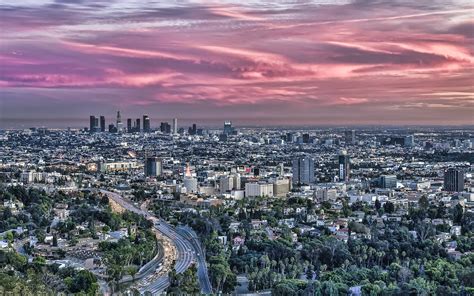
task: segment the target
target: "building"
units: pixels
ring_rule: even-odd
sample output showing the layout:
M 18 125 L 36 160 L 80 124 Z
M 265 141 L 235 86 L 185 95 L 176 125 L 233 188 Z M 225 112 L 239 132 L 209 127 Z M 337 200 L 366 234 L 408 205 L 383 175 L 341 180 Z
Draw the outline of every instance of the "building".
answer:
M 409 135 L 405 137 L 404 138 L 404 146 L 407 147 L 413 147 L 414 145 L 414 137 L 413 135 Z
M 173 118 L 173 134 L 176 134 L 174 135 L 178 134 L 178 120 L 177 118 Z
M 120 111 L 117 111 L 116 124 L 116 128 L 119 133 L 123 131 L 123 127 L 121 119 Z
M 89 132 L 92 133 L 96 132 L 97 128 L 97 118 L 95 116 L 91 115 L 90 118 L 89 128 Z
M 349 130 L 344 132 L 345 139 L 345 143 L 348 144 L 355 144 L 356 142 L 356 137 L 355 130 Z
M 319 189 L 315 190 L 315 196 L 318 201 L 326 201 L 330 200 L 331 201 L 335 201 L 337 198 L 337 191 L 336 189 L 326 188 L 317 188 Z
M 150 124 L 150 120 L 148 116 L 149 115 L 143 115 L 143 132 L 150 132 L 151 130 Z
M 129 133 L 133 132 L 132 125 L 132 120 L 133 119 L 129 118 L 127 120 L 127 132 Z
M 314 159 L 309 157 L 300 157 L 300 158 L 293 160 L 292 168 L 293 174 L 293 183 L 296 184 L 309 184 L 314 183 L 315 179 L 314 172 Z
M 342 151 L 338 158 L 339 168 L 338 167 L 339 172 L 338 176 L 340 181 L 349 181 L 350 175 L 350 158 L 345 151 Z
M 444 172 L 444 188 L 446 191 L 453 192 L 460 192 L 464 191 L 464 172 L 460 169 L 454 168 L 450 168 Z
M 139 166 L 137 162 L 133 161 L 120 161 L 116 162 L 100 162 L 98 165 L 98 170 L 101 172 L 111 172 L 126 171 L 134 169 L 137 169 Z
M 104 116 L 100 116 L 100 130 L 101 132 L 105 132 L 106 129 L 105 118 Z
M 273 195 L 273 184 L 269 183 L 259 182 L 251 182 L 245 184 L 245 196 L 248 197 L 272 197 Z
M 228 135 L 230 135 L 234 134 L 234 129 L 232 125 L 232 122 L 231 121 L 227 121 L 225 122 L 224 123 L 224 127 L 223 134 Z
M 186 190 L 186 193 L 197 193 L 198 191 L 198 184 L 197 179 L 192 176 L 189 165 L 188 163 L 186 170 L 186 171 L 183 182 Z
M 167 122 L 161 122 L 160 125 L 160 131 L 163 133 L 167 133 L 167 134 L 171 133 L 171 125 Z
M 391 188 L 396 188 L 397 186 L 397 176 L 395 175 L 384 175 L 380 177 L 380 185 L 381 187 L 386 189 Z
M 302 139 L 303 143 L 307 144 L 310 143 L 310 135 L 307 133 L 306 133 L 302 135 Z
M 162 174 L 163 169 L 162 166 L 162 161 L 160 158 L 154 157 L 147 157 L 145 161 L 145 175 L 154 177 L 157 176 L 161 176 Z
M 221 193 L 225 193 L 230 191 L 234 189 L 234 178 L 231 176 L 222 176 L 219 180 L 219 189 Z
M 273 195 L 277 197 L 285 197 L 287 193 L 291 190 L 291 184 L 290 179 L 286 178 L 277 178 L 273 183 Z
M 135 120 L 135 124 L 134 128 L 135 132 L 140 132 L 141 130 L 141 123 L 140 118 L 138 118 Z

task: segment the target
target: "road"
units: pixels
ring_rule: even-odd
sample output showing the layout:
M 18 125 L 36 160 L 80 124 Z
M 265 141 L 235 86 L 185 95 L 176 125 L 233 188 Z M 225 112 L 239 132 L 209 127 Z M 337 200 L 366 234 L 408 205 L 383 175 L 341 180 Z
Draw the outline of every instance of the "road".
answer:
M 187 227 L 180 227 L 178 230 L 184 237 L 190 241 L 192 245 L 198 261 L 198 277 L 200 284 L 202 294 L 212 294 L 212 286 L 209 279 L 207 266 L 205 258 L 205 254 L 201 246 L 199 239 L 194 231 L 190 228 L 186 226 Z
M 202 294 L 211 294 L 212 290 L 208 276 L 206 263 L 204 255 L 198 239 L 195 234 L 189 229 L 182 230 L 179 234 L 173 226 L 149 213 L 145 210 L 135 206 L 129 201 L 125 199 L 117 193 L 104 190 L 100 190 L 101 193 L 105 194 L 116 203 L 125 209 L 141 215 L 145 217 L 154 223 L 154 227 L 163 235 L 169 238 L 174 243 L 177 253 L 174 267 L 177 273 L 181 273 L 188 269 L 191 264 L 195 262 L 198 264 L 198 276 Z M 149 276 L 144 278 L 141 284 L 140 293 L 144 293 L 148 291 L 155 295 L 163 293 L 169 285 L 169 281 L 166 270 L 160 272 L 161 276 L 154 278 Z

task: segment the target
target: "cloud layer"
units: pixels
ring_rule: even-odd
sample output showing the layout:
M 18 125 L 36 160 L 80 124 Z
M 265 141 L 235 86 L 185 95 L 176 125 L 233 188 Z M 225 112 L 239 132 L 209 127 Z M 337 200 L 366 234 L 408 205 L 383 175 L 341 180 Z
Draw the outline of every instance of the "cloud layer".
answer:
M 215 1 L 182 1 L 171 5 L 148 1 L 128 1 L 74 0 L 40 1 L 26 0 L 19 4 L 0 4 L 0 25 L 2 29 L 0 52 L 0 118 L 56 118 L 58 113 L 71 118 L 82 117 L 97 111 L 110 115 L 118 108 L 132 117 L 145 112 L 156 118 L 186 117 L 196 119 L 212 119 L 231 118 L 252 123 L 281 124 L 283 120 L 293 124 L 473 124 L 474 104 L 474 5 L 467 1 L 377 1 L 280 1 L 276 4 L 263 1 Z

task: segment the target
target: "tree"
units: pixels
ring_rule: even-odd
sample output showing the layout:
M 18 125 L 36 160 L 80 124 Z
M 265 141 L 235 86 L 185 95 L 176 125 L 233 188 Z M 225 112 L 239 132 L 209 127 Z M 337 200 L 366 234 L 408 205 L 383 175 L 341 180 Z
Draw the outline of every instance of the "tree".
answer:
M 395 208 L 393 203 L 389 201 L 387 201 L 384 205 L 383 207 L 385 212 L 389 214 L 394 212 Z

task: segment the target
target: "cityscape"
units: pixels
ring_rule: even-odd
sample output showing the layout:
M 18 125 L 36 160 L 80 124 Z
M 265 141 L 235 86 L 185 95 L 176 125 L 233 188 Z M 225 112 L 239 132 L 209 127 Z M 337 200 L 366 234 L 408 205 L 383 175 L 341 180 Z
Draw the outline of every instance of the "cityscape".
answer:
M 0 296 L 201 296 L 466 296 L 474 294 L 474 0 L 249 0 L 163 0 L 23 0 L 0 2 L 0 264 Z
M 155 123 L 148 115 L 123 121 L 119 110 L 115 119 L 106 121 L 104 116 L 90 115 L 89 126 L 81 129 L 58 129 L 36 128 L 2 131 L 0 135 L 2 218 L 0 225 L 2 265 L 17 271 L 0 273 L 4 291 L 16 293 L 65 293 L 151 295 L 169 294 L 304 295 L 376 295 L 380 293 L 411 295 L 469 295 L 472 291 L 472 242 L 474 200 L 473 181 L 474 129 L 470 128 L 393 127 L 358 129 L 336 128 L 311 129 L 237 128 L 228 120 L 219 129 L 179 126 L 179 119 Z

